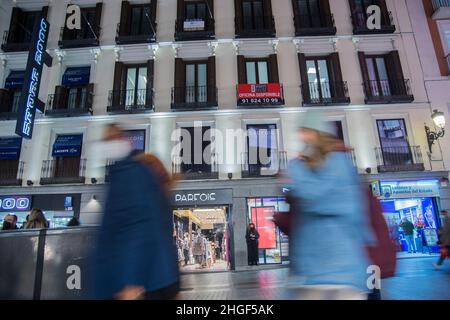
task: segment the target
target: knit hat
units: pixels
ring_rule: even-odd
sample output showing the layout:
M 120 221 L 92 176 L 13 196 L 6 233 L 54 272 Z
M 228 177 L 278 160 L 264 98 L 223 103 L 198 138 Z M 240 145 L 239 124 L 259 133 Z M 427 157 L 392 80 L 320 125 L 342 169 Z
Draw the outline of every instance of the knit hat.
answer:
M 299 129 L 300 128 L 312 129 L 320 132 L 329 134 L 336 135 L 336 129 L 332 122 L 326 121 L 324 116 L 323 116 L 322 112 L 313 110 L 315 111 L 309 111 L 302 113 L 299 125 Z

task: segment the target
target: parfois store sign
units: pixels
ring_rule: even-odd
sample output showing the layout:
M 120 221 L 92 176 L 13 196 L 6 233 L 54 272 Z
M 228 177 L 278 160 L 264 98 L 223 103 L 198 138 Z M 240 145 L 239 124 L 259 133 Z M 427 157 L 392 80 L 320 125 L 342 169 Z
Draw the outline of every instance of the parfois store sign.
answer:
M 231 204 L 233 199 L 232 193 L 232 189 L 220 189 L 218 190 L 203 190 L 181 191 L 174 191 L 172 194 L 172 205 L 176 206 L 203 205 L 220 205 Z
M 36 109 L 43 111 L 45 104 L 38 99 L 42 74 L 44 64 L 50 67 L 52 63 L 52 59 L 46 51 L 50 25 L 46 19 L 41 15 L 37 20 L 33 30 L 33 34 L 30 47 L 24 83 L 19 101 L 19 105 L 18 118 L 16 126 L 16 134 L 27 139 L 31 139 L 33 131 Z
M 259 105 L 263 104 L 268 105 L 284 104 L 281 84 L 277 83 L 271 83 L 267 84 L 238 84 L 238 103 L 241 105 Z

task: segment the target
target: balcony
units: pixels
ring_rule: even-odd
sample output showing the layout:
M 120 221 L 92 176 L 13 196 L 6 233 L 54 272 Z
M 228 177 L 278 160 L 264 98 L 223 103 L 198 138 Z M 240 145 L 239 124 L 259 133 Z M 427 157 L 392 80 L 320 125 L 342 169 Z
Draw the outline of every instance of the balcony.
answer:
M 266 84 L 237 84 L 237 103 L 238 107 L 245 108 L 271 108 L 284 105 L 284 94 L 283 85 L 279 83 L 270 83 Z
M 5 31 L 4 33 L 3 40 L 1 47 L 2 51 L 6 52 L 10 52 L 29 51 L 30 44 L 31 40 L 31 34 L 29 34 L 25 31 L 19 32 L 16 33 L 18 34 L 14 34 L 9 31 Z
M 22 180 L 24 168 L 24 162 L 19 161 L 15 160 L 0 160 L 0 186 L 22 186 Z
M 43 161 L 43 165 L 41 171 L 40 185 L 59 184 L 85 184 L 86 159 L 80 159 L 76 158 L 66 162 L 59 159 L 51 160 L 47 160 Z
M 235 18 L 235 22 L 236 38 L 271 38 L 276 36 L 275 21 L 273 16 L 258 16 L 258 19 L 253 19 L 253 17 L 237 16 Z
M 401 103 L 409 103 L 414 101 L 414 97 L 411 92 L 410 82 L 409 79 L 400 79 L 395 81 L 387 80 L 374 80 L 364 82 L 364 89 L 366 97 L 365 102 L 367 104 L 378 104 Z
M 311 82 L 307 84 L 303 84 L 301 88 L 303 99 L 303 105 L 308 106 L 321 106 L 343 104 L 349 104 L 350 100 L 347 83 L 348 82 L 342 81 L 340 82 L 323 82 L 319 84 L 315 82 Z
M 450 0 L 432 0 L 432 5 L 434 13 L 433 14 L 432 18 L 435 20 L 450 19 Z
M 111 167 L 117 162 L 114 160 L 108 159 L 105 168 L 105 183 L 109 183 L 110 181 L 110 173 Z
M 124 45 L 131 44 L 147 43 L 151 43 L 156 41 L 156 23 L 151 22 L 153 23 L 150 24 L 151 29 L 146 32 L 142 32 L 135 34 L 126 33 L 121 30 L 120 23 L 117 24 L 116 35 L 116 39 L 115 37 L 116 44 Z
M 175 25 L 175 40 L 178 41 L 203 40 L 210 40 L 215 38 L 215 19 L 209 19 L 205 21 L 203 20 L 176 20 Z
M 57 45 L 62 49 L 78 48 L 87 47 L 98 47 L 100 43 L 99 39 L 100 31 L 100 26 L 93 26 L 89 25 L 89 31 L 83 30 L 70 30 L 65 28 L 61 28 L 60 36 L 60 40 Z
M 174 111 L 184 111 L 205 110 L 216 109 L 218 106 L 217 96 L 218 92 L 217 87 L 213 86 L 189 86 L 185 87 L 176 87 L 172 88 L 172 98 L 171 109 Z
M 318 36 L 335 35 L 337 31 L 335 24 L 334 17 L 331 13 L 331 15 L 324 15 L 320 17 L 320 23 L 315 23 L 317 21 L 311 22 L 311 16 L 307 15 L 294 15 L 295 32 L 297 37 L 310 36 Z
M 381 24 L 380 28 L 376 29 L 369 29 L 367 25 L 367 17 L 365 13 L 361 12 L 357 12 L 351 15 L 353 26 L 353 34 L 357 35 L 372 34 L 378 34 L 395 33 L 396 28 L 393 22 L 392 12 L 382 12 Z
M 93 113 L 92 105 L 93 103 L 93 94 L 90 92 L 86 92 L 80 93 L 74 92 L 66 95 L 58 94 L 53 94 L 49 95 L 45 111 L 45 116 L 56 117 L 68 117 L 92 115 Z
M 154 111 L 153 100 L 154 93 L 153 90 L 142 89 L 136 90 L 133 89 L 129 90 L 114 90 L 109 92 L 107 112 L 115 114 L 124 114 L 139 113 L 150 112 Z
M 266 156 L 271 158 L 266 160 L 271 164 L 274 160 L 276 163 L 275 167 L 270 166 L 265 166 L 261 164 L 256 160 L 259 155 L 249 156 L 248 152 L 242 153 L 242 161 L 241 170 L 242 178 L 261 178 L 274 177 L 279 175 L 283 171 L 287 169 L 288 162 L 287 157 L 287 152 L 281 151 L 274 157 L 267 155 Z
M 176 179 L 181 180 L 213 180 L 219 178 L 218 169 L 218 154 L 211 154 L 211 164 L 207 164 L 203 163 L 201 164 L 184 164 L 181 156 L 174 156 L 172 159 L 172 173 Z
M 387 147 L 375 148 L 377 163 L 378 171 L 379 173 L 394 172 L 419 171 L 424 171 L 425 169 L 423 160 L 422 153 L 420 146 L 413 146 L 411 147 Z

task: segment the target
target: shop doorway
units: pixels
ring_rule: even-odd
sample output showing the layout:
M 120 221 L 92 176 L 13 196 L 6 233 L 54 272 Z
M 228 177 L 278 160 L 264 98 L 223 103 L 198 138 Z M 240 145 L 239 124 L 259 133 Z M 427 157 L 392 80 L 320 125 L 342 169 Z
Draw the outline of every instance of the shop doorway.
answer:
M 213 207 L 205 207 L 181 208 L 173 210 L 173 221 L 174 231 L 173 236 L 177 249 L 180 270 L 183 272 L 223 272 L 232 269 L 231 243 L 232 235 L 231 236 L 232 229 L 229 224 L 230 218 L 230 211 L 228 206 L 217 206 Z
M 438 217 L 437 203 L 436 198 L 425 197 L 421 198 L 412 198 L 383 200 L 381 201 L 385 218 L 389 227 L 390 237 L 397 243 L 399 252 L 422 253 L 435 253 L 439 252 L 439 248 L 436 244 L 438 240 L 438 229 L 440 225 Z M 404 230 L 413 227 L 413 232 L 412 239 L 407 237 Z M 401 224 L 405 222 L 406 220 L 408 224 Z M 413 224 L 408 226 L 409 222 Z

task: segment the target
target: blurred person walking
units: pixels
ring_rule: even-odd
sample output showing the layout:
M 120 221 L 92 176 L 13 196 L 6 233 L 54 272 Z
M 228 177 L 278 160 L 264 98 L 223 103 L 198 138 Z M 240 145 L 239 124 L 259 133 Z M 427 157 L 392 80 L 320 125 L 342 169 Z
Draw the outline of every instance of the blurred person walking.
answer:
M 96 299 L 113 299 L 126 300 L 145 299 L 156 300 L 171 299 L 175 297 L 179 289 L 179 274 L 176 251 L 172 239 L 172 215 L 169 202 L 169 192 L 172 180 L 160 160 L 155 156 L 141 154 L 133 151 L 130 143 L 125 137 L 122 129 L 116 125 L 111 125 L 107 127 L 103 144 L 97 151 L 116 161 L 110 171 L 110 183 L 108 188 L 103 222 L 100 230 L 97 248 L 94 258 L 95 265 L 94 278 L 94 291 Z
M 367 211 L 367 199 L 356 171 L 347 154 L 341 150 L 342 142 L 333 137 L 334 129 L 330 123 L 323 121 L 320 112 L 308 112 L 304 118 L 299 130 L 299 136 L 304 145 L 301 155 L 290 163 L 287 175 L 289 182 L 290 196 L 294 199 L 295 205 L 292 220 L 290 243 L 291 263 L 290 268 L 289 291 L 297 299 L 315 300 L 324 299 L 330 300 L 367 299 L 367 269 L 370 264 L 366 251 L 366 246 L 374 243 L 375 238 L 369 223 Z
M 450 256 L 450 215 L 448 211 L 444 209 L 441 213 L 444 219 L 443 220 L 443 225 L 441 229 L 439 231 L 439 243 L 441 247 L 441 253 L 438 262 L 433 264 L 436 268 L 440 268 L 443 264 L 446 258 Z
M 44 213 L 39 209 L 32 209 L 32 210 L 28 216 L 27 222 L 24 225 L 24 229 L 44 229 L 49 227 L 49 224 L 45 217 Z
M 255 224 L 251 223 L 250 223 L 247 229 L 246 234 L 247 249 L 248 257 L 248 265 L 250 266 L 254 265 L 258 265 L 259 259 L 259 239 L 260 235 L 256 229 Z

